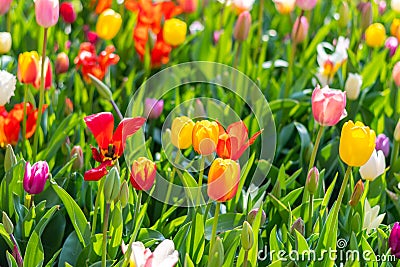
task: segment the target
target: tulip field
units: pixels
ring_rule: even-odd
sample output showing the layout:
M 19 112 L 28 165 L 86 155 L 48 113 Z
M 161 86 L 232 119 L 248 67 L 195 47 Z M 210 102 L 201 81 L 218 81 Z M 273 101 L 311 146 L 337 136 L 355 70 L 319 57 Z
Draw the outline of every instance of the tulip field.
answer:
M 55 266 L 178 267 L 349 266 L 387 267 L 400 265 L 400 47 L 400 0 L 394 0 L 71 0 L 0 0 L 0 266 L 19 267 Z

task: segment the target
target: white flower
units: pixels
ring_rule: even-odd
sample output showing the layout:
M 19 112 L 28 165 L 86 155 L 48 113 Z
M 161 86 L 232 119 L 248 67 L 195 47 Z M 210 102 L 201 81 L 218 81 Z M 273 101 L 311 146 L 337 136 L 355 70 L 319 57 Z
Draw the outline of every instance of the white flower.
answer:
M 349 46 L 349 39 L 343 37 L 339 37 L 336 47 L 335 47 L 329 43 L 325 42 L 320 43 L 317 47 L 317 60 L 319 67 L 319 72 L 317 76 L 322 86 L 329 85 L 333 77 L 341 66 L 348 58 L 347 50 Z M 332 52 L 332 54 L 327 54 L 326 49 Z
M 0 32 L 0 52 L 1 54 L 8 53 L 10 50 L 12 45 L 12 41 L 11 34 L 8 32 Z
M 160 243 L 153 253 L 140 242 L 136 242 L 132 243 L 130 259 L 130 267 L 172 267 L 176 265 L 179 259 L 179 254 L 175 249 L 173 241 L 167 239 Z
M 368 199 L 365 199 L 364 210 L 364 216 L 363 229 L 366 229 L 368 234 L 372 229 L 375 229 L 379 227 L 379 226 L 382 222 L 385 216 L 385 213 L 379 215 L 379 211 L 380 209 L 379 205 L 375 205 L 372 209 L 368 201 Z
M 8 103 L 11 97 L 14 96 L 14 92 L 16 87 L 16 77 L 8 72 L 1 69 L 0 74 L 0 106 L 4 106 L 7 102 Z
M 358 98 L 362 84 L 362 77 L 358 74 L 356 74 L 350 73 L 347 80 L 345 84 L 345 89 L 347 98 L 351 100 L 355 100 Z
M 385 157 L 382 151 L 380 150 L 378 151 L 374 150 L 370 158 L 364 165 L 360 167 L 359 171 L 361 175 L 362 179 L 372 181 L 374 180 L 379 176 L 384 173 L 386 166 L 385 161 Z
M 391 0 L 391 7 L 394 11 L 399 12 L 400 12 L 400 0 Z
M 222 4 L 226 4 L 226 6 L 228 6 L 232 5 L 240 12 L 246 11 L 250 11 L 252 8 L 254 4 L 255 0 L 217 0 Z

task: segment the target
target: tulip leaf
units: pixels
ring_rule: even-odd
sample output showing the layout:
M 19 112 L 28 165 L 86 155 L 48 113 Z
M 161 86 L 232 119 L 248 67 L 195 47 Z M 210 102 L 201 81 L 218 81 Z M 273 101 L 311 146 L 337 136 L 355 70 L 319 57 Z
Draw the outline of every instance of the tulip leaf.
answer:
M 381 72 L 382 68 L 386 68 L 386 63 L 385 61 L 387 53 L 388 50 L 383 50 L 383 51 L 375 55 L 364 67 L 361 73 L 363 83 L 362 84 L 362 88 L 366 88 L 373 85 L 377 80 L 378 76 Z
M 18 267 L 18 265 L 15 259 L 9 251 L 6 251 L 6 255 L 7 259 L 8 267 Z
M 224 214 L 220 214 L 218 222 L 217 231 L 219 233 L 223 233 L 227 231 L 232 230 L 242 225 L 245 219 L 245 215 L 240 213 L 228 213 Z M 205 238 L 210 241 L 211 236 L 213 220 L 213 218 L 211 218 L 206 221 L 205 234 Z
M 191 258 L 196 265 L 198 265 L 202 258 L 204 253 L 205 243 L 205 233 L 204 229 L 203 216 L 200 212 L 201 208 L 199 208 L 196 212 L 196 213 L 190 225 L 190 231 L 187 237 L 186 244 L 186 250 L 188 251 Z
M 123 226 L 123 217 L 120 202 L 115 205 L 113 212 L 112 210 L 112 215 L 110 223 L 110 231 L 109 229 L 110 241 L 108 247 L 108 254 L 109 254 L 111 258 L 115 258 L 118 251 L 120 247 L 122 242 Z

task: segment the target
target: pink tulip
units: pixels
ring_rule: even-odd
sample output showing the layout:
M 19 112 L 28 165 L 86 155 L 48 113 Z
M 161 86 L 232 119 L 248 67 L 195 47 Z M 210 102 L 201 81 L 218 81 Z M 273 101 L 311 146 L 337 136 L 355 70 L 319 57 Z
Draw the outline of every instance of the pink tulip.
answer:
M 240 41 L 244 41 L 247 39 L 251 25 L 251 21 L 252 21 L 250 13 L 247 11 L 243 11 L 239 16 L 234 29 L 234 36 L 235 40 Z
M 314 8 L 317 2 L 317 0 L 296 0 L 296 4 L 300 9 L 305 10 L 310 10 Z
M 183 12 L 188 14 L 193 13 L 197 10 L 197 6 L 198 2 L 197 0 L 179 0 L 178 2 L 183 11 Z
M 400 86 L 400 61 L 396 63 L 394 67 L 392 72 L 392 76 L 394 81 L 397 86 Z
M 55 70 L 56 74 L 61 74 L 67 72 L 69 67 L 69 59 L 66 53 L 64 52 L 62 52 L 57 55 L 57 56 L 55 64 Z
M 327 85 L 321 89 L 318 85 L 314 90 L 312 96 L 312 110 L 314 118 L 320 125 L 325 126 L 332 126 L 336 125 L 339 121 L 347 115 L 347 113 L 345 109 L 346 105 L 346 93 L 339 90 L 330 89 Z
M 300 16 L 302 17 L 297 18 L 293 26 L 291 37 L 294 42 L 296 43 L 300 43 L 304 41 L 307 36 L 309 27 L 309 24 L 307 18 L 304 16 Z M 300 26 L 299 24 L 300 22 Z
M 55 25 L 57 23 L 59 16 L 59 1 L 57 0 L 36 0 L 35 2 L 35 6 L 36 20 L 39 25 L 45 28 L 48 28 Z
M 40 161 L 31 166 L 29 162 L 26 163 L 23 184 L 24 189 L 27 193 L 32 194 L 38 194 L 42 192 L 44 188 L 46 182 L 50 174 L 49 171 L 49 167 L 46 161 Z
M 0 3 L 0 15 L 2 15 L 6 14 L 9 10 L 12 0 L 1 0 Z
M 145 109 L 144 116 L 148 117 L 150 119 L 155 119 L 159 118 L 163 111 L 164 106 L 164 102 L 163 100 L 159 100 L 152 98 L 146 98 L 145 101 Z
M 132 170 L 130 178 L 131 183 L 134 188 L 138 190 L 144 190 L 146 191 L 150 189 L 153 185 L 155 180 L 156 174 L 156 167 L 155 163 L 148 159 L 144 157 L 140 157 L 139 159 L 134 161 L 132 165 Z

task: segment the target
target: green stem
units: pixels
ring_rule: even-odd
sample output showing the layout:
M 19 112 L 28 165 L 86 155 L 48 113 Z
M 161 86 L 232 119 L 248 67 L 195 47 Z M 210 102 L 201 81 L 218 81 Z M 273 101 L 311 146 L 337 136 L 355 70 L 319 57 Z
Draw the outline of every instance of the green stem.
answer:
M 243 267 L 247 267 L 248 265 L 248 250 L 245 250 L 244 259 L 243 263 Z
M 34 136 L 33 157 L 34 161 L 38 160 L 37 159 L 38 144 L 39 138 L 40 126 L 42 117 L 44 101 L 45 79 L 45 75 L 44 71 L 46 56 L 47 37 L 48 29 L 44 28 L 43 48 L 42 53 L 41 69 L 40 86 L 39 104 L 37 121 L 36 122 L 36 128 Z
M 216 233 L 218 222 L 219 215 L 220 211 L 220 202 L 217 202 L 216 205 L 215 215 L 213 220 L 212 231 L 210 242 L 209 253 L 210 256 L 216 237 Z
M 198 193 L 196 202 L 196 206 L 202 205 L 201 204 L 202 187 L 204 172 L 205 160 L 204 156 L 201 156 L 200 163 L 200 170 L 198 184 Z
M 163 204 L 162 211 L 161 215 L 162 215 L 166 212 L 168 205 L 170 197 L 172 191 L 172 187 L 174 183 L 174 180 L 177 169 L 173 164 L 172 168 L 173 168 L 171 173 L 170 176 L 170 180 L 168 186 L 166 197 L 166 198 Z M 180 155 L 180 151 L 178 149 L 174 162 L 176 164 L 178 164 Z
M 130 244 L 136 239 L 138 231 L 139 231 L 140 226 L 139 224 L 136 228 L 136 220 L 138 219 L 138 215 L 140 212 L 142 197 L 142 190 L 139 190 L 137 197 L 137 200 L 135 204 L 135 210 L 133 220 L 133 233 L 130 240 Z
M 104 218 L 103 229 L 103 233 L 102 252 L 102 267 L 106 267 L 107 246 L 107 236 L 108 226 L 110 207 L 110 203 L 107 203 L 106 206 Z
M 345 191 L 348 183 L 352 168 L 353 167 L 349 166 L 348 167 L 345 174 L 344 179 L 341 186 L 337 201 L 336 203 L 334 212 L 335 216 L 338 216 Z
M 110 101 L 114 109 L 118 115 L 121 121 L 124 119 L 124 118 L 120 110 L 113 99 L 110 100 Z
M 309 203 L 309 215 L 307 228 L 307 232 L 309 236 L 312 234 L 313 217 L 313 194 L 310 194 Z
M 287 74 L 286 79 L 285 90 L 283 96 L 283 98 L 288 98 L 288 97 L 290 93 L 290 89 L 293 77 L 294 58 L 295 57 L 296 49 L 296 44 L 293 42 L 292 41 L 291 53 L 288 60 L 289 62 Z
M 310 171 L 313 166 L 314 168 L 314 165 L 317 153 L 321 139 L 323 134 L 324 128 L 324 126 L 320 126 L 319 129 L 313 150 L 311 156 L 309 164 L 308 171 Z
M 391 157 L 391 161 L 390 162 L 392 168 L 393 166 L 393 165 L 397 159 L 399 151 L 399 145 L 400 143 L 398 141 L 394 140 L 393 149 Z
M 259 9 L 258 24 L 258 37 L 256 41 L 256 48 L 254 51 L 254 61 L 257 61 L 259 50 L 258 48 L 261 47 L 261 43 L 263 31 L 263 23 L 264 5 L 264 0 L 261 0 L 260 3 Z
M 100 183 L 96 197 L 94 210 L 93 219 L 92 227 L 91 236 L 94 237 L 96 231 L 97 217 L 99 206 L 101 192 L 103 191 L 104 183 L 104 179 L 102 179 L 101 178 Z
M 27 113 L 27 102 L 28 86 L 29 85 L 25 84 L 24 89 L 24 102 L 23 117 L 23 121 L 22 136 L 23 142 L 22 146 L 23 148 L 23 152 L 26 153 L 25 156 L 27 156 L 26 149 L 25 145 L 26 137 Z
M 239 61 L 239 57 L 242 46 L 242 42 L 240 41 L 239 40 L 237 50 L 235 54 L 235 57 L 233 66 L 236 70 L 237 69 Z

